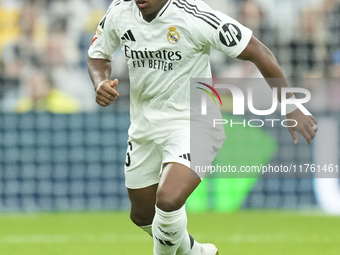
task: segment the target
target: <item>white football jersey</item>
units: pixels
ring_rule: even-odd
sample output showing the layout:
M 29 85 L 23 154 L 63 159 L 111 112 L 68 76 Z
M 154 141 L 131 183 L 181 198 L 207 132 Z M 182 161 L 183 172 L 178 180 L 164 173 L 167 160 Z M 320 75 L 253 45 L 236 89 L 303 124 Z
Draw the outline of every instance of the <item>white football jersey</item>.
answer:
M 190 118 L 190 78 L 211 78 L 211 70 L 209 60 L 211 46 L 231 57 L 237 57 L 245 48 L 248 44 L 252 35 L 250 30 L 225 14 L 213 10 L 202 1 L 188 0 L 169 0 L 159 12 L 155 19 L 149 23 L 144 20 L 134 0 L 114 0 L 98 26 L 96 33 L 89 51 L 90 58 L 110 59 L 119 46 L 125 56 L 128 67 L 131 87 L 130 94 L 130 109 L 131 125 L 129 129 L 129 136 L 134 139 L 158 137 L 165 132 L 171 132 L 176 129 L 188 126 Z

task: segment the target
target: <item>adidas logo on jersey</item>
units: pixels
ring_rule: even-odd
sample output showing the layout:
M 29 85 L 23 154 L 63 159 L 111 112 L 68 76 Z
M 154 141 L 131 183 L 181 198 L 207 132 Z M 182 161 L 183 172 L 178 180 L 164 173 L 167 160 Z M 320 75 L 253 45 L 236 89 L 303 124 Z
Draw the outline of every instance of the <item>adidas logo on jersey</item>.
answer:
M 181 158 L 187 159 L 185 160 L 191 161 L 190 153 L 187 153 L 182 155 L 178 156 Z
M 135 38 L 132 33 L 131 30 L 129 30 L 123 35 L 124 36 L 120 38 L 123 40 L 134 41 L 136 41 Z

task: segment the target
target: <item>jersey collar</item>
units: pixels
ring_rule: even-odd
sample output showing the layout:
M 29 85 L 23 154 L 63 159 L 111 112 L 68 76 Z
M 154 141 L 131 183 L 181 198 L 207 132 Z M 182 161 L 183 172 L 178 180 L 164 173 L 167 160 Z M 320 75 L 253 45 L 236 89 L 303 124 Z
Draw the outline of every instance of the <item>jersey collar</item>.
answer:
M 168 0 L 168 1 L 162 8 L 159 12 L 157 16 L 157 17 L 161 17 L 163 14 L 164 16 L 164 14 L 168 9 L 170 5 L 171 5 L 173 0 Z

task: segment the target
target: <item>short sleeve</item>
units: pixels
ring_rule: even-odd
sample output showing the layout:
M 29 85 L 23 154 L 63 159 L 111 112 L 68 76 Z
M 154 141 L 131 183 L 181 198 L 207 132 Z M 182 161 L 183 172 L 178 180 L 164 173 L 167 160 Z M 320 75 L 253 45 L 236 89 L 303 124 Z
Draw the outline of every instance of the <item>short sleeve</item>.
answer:
M 113 55 L 116 51 L 120 45 L 120 41 L 117 35 L 117 31 L 115 29 L 113 16 L 114 12 L 109 10 L 105 16 L 103 17 L 98 26 L 90 47 L 88 53 L 89 57 L 93 58 L 106 59 L 111 60 Z
M 202 2 L 201 1 L 200 6 L 204 15 L 202 15 L 201 23 L 198 27 L 200 34 L 200 39 L 204 44 L 208 44 L 212 47 L 222 52 L 231 57 L 236 57 L 245 49 L 249 42 L 252 36 L 252 31 L 248 28 L 244 26 L 237 21 L 225 14 L 218 11 L 213 11 L 209 6 Z

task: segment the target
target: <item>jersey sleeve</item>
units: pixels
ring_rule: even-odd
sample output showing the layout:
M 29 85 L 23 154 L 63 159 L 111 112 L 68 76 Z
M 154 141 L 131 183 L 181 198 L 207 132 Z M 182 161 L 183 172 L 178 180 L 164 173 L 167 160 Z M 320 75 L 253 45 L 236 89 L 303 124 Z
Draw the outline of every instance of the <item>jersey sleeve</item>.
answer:
M 113 11 L 109 9 L 98 25 L 96 32 L 88 52 L 89 57 L 93 58 L 106 59 L 111 60 L 114 54 L 120 45 L 120 40 L 115 29 L 113 15 L 114 15 Z
M 252 31 L 248 28 L 244 26 L 237 21 L 225 14 L 218 11 L 213 10 L 205 3 L 200 1 L 197 3 L 200 3 L 198 7 L 202 10 L 199 16 L 198 14 L 199 20 L 198 26 L 199 34 L 199 39 L 203 44 L 207 44 L 231 57 L 236 57 L 245 49 L 249 42 L 252 36 Z

